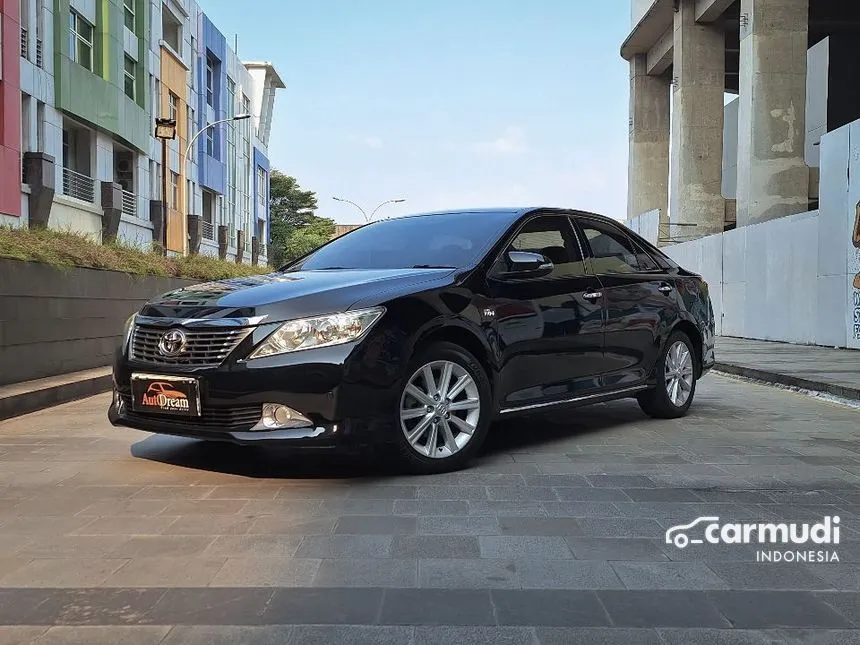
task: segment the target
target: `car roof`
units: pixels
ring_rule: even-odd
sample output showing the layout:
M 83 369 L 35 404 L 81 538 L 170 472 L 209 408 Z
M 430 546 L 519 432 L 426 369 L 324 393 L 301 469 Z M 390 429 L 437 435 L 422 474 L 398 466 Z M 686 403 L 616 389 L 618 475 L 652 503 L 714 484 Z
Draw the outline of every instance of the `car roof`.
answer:
M 523 216 L 533 212 L 586 215 L 598 219 L 617 224 L 624 223 L 603 215 L 579 209 L 571 208 L 536 206 L 528 207 L 489 207 L 440 210 L 415 213 L 391 219 L 403 219 L 435 215 L 458 214 L 468 214 L 485 215 L 505 217 L 513 222 Z

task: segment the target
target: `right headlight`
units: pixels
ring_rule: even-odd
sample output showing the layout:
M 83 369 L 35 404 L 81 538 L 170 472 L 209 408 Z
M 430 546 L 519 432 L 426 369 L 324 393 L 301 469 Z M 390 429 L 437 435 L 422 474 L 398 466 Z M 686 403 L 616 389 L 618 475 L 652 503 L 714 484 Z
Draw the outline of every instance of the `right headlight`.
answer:
M 286 322 L 266 338 L 249 356 L 249 360 L 307 349 L 332 346 L 355 341 L 364 336 L 367 332 L 381 317 L 385 310 L 382 306 L 368 309 L 336 313 L 322 316 L 298 319 Z

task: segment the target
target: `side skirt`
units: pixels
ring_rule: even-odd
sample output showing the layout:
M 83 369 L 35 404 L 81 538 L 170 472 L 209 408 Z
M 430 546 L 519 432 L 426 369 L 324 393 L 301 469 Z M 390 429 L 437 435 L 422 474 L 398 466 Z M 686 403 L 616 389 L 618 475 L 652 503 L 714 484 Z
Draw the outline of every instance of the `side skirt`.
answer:
M 584 405 L 630 397 L 638 392 L 649 389 L 651 386 L 643 384 L 638 386 L 628 387 L 555 401 L 538 403 L 522 406 L 502 409 L 499 413 L 499 416 L 532 412 L 537 412 L 563 406 L 567 406 Z

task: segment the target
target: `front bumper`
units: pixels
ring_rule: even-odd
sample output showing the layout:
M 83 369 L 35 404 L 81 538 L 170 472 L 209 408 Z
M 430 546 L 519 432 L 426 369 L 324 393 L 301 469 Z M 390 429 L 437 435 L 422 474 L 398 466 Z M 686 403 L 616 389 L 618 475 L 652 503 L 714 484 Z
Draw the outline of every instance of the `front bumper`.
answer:
M 329 424 L 312 427 L 290 428 L 251 431 L 225 428 L 216 429 L 211 426 L 173 420 L 160 420 L 154 417 L 144 417 L 119 410 L 115 400 L 108 410 L 109 421 L 115 426 L 129 427 L 158 434 L 226 442 L 242 445 L 253 445 L 271 443 L 282 445 L 286 444 L 302 447 L 329 448 L 346 442 L 341 439 L 344 434 L 351 434 L 344 428 L 350 424 Z
M 328 448 L 380 443 L 385 440 L 384 428 L 396 409 L 395 386 L 398 377 L 392 364 L 379 360 L 373 344 L 353 344 L 309 350 L 251 361 L 229 360 L 216 368 L 194 369 L 134 362 L 123 352 L 119 352 L 114 363 L 114 398 L 107 413 L 111 424 L 161 434 L 246 444 L 270 443 L 285 446 Z M 136 372 L 169 376 L 190 376 L 198 379 L 201 411 L 200 417 L 184 417 L 153 413 L 143 413 L 132 409 L 131 375 Z M 312 421 L 307 427 L 253 430 L 262 416 L 263 406 L 266 402 L 286 405 Z

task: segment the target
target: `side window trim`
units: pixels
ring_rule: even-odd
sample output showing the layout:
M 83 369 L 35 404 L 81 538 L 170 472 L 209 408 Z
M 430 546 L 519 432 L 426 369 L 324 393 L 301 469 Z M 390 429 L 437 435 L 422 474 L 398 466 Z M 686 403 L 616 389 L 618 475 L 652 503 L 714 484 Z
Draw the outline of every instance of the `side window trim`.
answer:
M 576 243 L 580 251 L 585 272 L 584 277 L 593 275 L 589 261 L 583 253 L 584 250 L 568 215 L 561 213 L 539 213 L 534 213 L 522 220 L 513 232 L 505 239 L 499 252 L 490 264 L 486 273 L 486 277 L 492 277 L 496 272 L 499 262 L 522 231 L 536 219 L 550 217 L 557 217 L 568 220 L 567 232 L 571 239 L 566 239 L 568 243 Z M 551 275 L 540 278 L 531 278 L 522 280 L 522 282 L 552 282 L 560 280 L 571 279 L 571 276 L 557 275 Z M 561 231 L 563 238 L 565 233 Z
M 588 248 L 589 254 L 589 260 L 594 257 L 593 250 L 587 237 L 582 230 L 581 226 L 585 224 L 591 224 L 608 229 L 620 237 L 627 241 L 631 248 L 639 254 L 645 255 L 657 268 L 651 269 L 639 269 L 638 273 L 649 274 L 665 274 L 667 271 L 639 244 L 619 226 L 589 217 L 585 215 L 575 215 L 577 226 L 581 233 L 583 239 Z
M 589 243 L 580 226 L 579 220 L 577 215 L 571 214 L 566 216 L 570 228 L 576 240 L 581 255 L 585 270 L 586 275 L 592 276 L 596 275 L 593 269 L 592 262 L 593 253 Z

